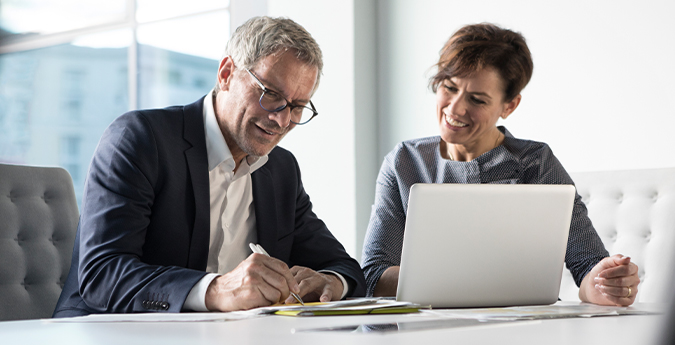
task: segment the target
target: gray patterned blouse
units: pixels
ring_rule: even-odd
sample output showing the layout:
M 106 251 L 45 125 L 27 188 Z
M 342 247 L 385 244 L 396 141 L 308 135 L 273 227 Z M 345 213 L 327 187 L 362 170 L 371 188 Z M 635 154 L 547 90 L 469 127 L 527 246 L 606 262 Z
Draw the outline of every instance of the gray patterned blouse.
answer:
M 439 136 L 411 140 L 400 143 L 385 157 L 377 180 L 375 202 L 372 210 L 363 248 L 363 267 L 367 284 L 367 295 L 371 296 L 381 275 L 388 267 L 400 265 L 401 253 L 410 187 L 415 183 L 450 183 L 541 184 L 573 184 L 572 180 L 546 143 L 514 138 L 505 128 L 498 127 L 506 135 L 501 145 L 469 162 L 451 161 L 441 157 Z M 587 209 L 577 193 L 575 200 L 565 260 L 566 266 L 571 272 L 577 285 L 581 283 L 582 279 L 600 260 L 609 255 L 587 215 Z

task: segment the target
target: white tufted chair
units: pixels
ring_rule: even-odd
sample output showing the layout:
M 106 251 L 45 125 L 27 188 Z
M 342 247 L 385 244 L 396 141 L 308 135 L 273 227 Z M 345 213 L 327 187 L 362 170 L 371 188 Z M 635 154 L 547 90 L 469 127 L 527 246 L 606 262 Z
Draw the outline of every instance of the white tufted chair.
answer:
M 622 254 L 630 257 L 639 267 L 640 284 L 636 302 L 656 302 L 668 299 L 666 289 L 669 284 L 670 266 L 675 238 L 675 168 L 575 173 L 571 175 L 581 196 L 589 211 L 589 217 L 610 254 Z M 578 290 L 568 270 L 564 268 L 561 285 L 560 298 L 565 301 L 579 301 Z
M 0 164 L 0 320 L 13 320 L 51 317 L 69 270 L 77 224 L 79 215 L 71 176 L 63 169 Z

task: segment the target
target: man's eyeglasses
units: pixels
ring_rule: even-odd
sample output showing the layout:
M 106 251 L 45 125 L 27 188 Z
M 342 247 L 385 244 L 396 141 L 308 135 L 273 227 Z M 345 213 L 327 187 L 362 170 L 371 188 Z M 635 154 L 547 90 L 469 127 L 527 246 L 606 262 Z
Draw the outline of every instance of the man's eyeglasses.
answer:
M 307 123 L 318 114 L 312 102 L 309 102 L 308 106 L 294 105 L 287 100 L 277 92 L 266 88 L 262 83 L 253 73 L 250 69 L 245 69 L 253 78 L 262 90 L 259 102 L 260 106 L 265 110 L 269 112 L 278 112 L 284 110 L 287 106 L 290 110 L 291 120 L 294 124 L 302 125 Z

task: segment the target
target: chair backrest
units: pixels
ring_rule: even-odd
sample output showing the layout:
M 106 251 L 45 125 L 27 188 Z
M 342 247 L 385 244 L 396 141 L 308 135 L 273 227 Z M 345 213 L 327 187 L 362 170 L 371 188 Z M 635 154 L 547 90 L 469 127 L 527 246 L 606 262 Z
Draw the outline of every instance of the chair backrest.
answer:
M 0 320 L 13 320 L 43 318 L 51 317 L 69 270 L 79 214 L 71 177 L 65 169 L 0 164 Z
M 577 173 L 570 174 L 576 185 L 577 189 L 589 211 L 589 216 L 610 255 L 619 254 L 630 256 L 639 267 L 640 284 L 636 302 L 658 302 L 668 298 L 665 289 L 669 284 L 671 255 L 675 241 L 675 168 Z M 578 290 L 568 270 L 564 269 L 561 285 L 560 298 L 566 301 L 578 301 Z

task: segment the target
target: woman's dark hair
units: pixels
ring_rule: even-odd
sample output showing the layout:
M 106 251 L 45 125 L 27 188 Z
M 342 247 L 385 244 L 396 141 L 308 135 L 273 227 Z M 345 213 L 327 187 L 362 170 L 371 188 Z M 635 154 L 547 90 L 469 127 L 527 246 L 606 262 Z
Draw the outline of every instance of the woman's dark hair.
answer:
M 464 26 L 451 36 L 440 52 L 440 57 L 436 66 L 438 71 L 430 80 L 430 88 L 436 93 L 438 87 L 444 80 L 454 77 L 468 77 L 487 67 L 492 67 L 499 73 L 504 83 L 504 95 L 505 101 L 509 101 L 519 94 L 528 83 L 532 75 L 533 64 L 530 52 L 523 36 L 519 33 L 504 29 L 489 23 Z

